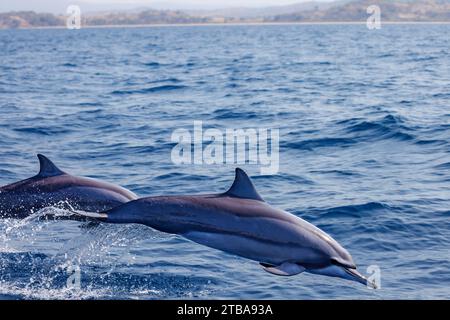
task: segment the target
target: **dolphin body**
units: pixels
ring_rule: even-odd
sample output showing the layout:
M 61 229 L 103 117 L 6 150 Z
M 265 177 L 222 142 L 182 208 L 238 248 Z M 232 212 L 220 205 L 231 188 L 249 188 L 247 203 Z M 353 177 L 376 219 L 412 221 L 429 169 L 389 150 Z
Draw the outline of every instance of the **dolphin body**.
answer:
M 98 212 L 107 210 L 131 200 L 138 199 L 135 194 L 121 187 L 94 179 L 73 176 L 64 172 L 54 165 L 49 159 L 39 153 L 38 157 L 40 164 L 40 171 L 36 176 L 8 185 L 0 187 L 0 218 L 24 218 L 35 212 L 47 207 L 56 207 L 74 210 L 78 210 Z M 81 217 L 75 214 L 74 218 L 78 219 Z
M 255 189 L 247 174 L 242 169 L 236 169 L 236 176 L 233 184 L 227 192 L 215 195 L 169 196 L 148 197 L 132 201 L 102 213 L 83 213 L 105 222 L 114 223 L 138 223 L 166 233 L 177 234 L 197 243 L 259 262 L 266 272 L 282 276 L 292 276 L 305 271 L 311 273 L 342 278 L 355 281 L 374 287 L 376 286 L 358 272 L 350 254 L 330 236 L 318 228 L 298 217 L 285 211 L 274 208 L 264 201 Z

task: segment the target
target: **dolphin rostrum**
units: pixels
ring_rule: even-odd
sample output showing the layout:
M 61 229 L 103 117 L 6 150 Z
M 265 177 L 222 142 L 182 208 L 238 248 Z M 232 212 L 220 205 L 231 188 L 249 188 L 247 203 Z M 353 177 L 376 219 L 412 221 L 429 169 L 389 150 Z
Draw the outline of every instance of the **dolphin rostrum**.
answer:
M 250 179 L 243 170 L 237 168 L 234 182 L 228 192 L 213 195 L 167 196 L 148 197 L 126 203 L 103 213 L 83 213 L 108 223 L 139 223 L 163 232 L 180 235 L 194 242 L 259 262 L 266 272 L 282 276 L 290 276 L 305 272 L 343 278 L 374 287 L 376 286 L 358 272 L 350 254 L 329 235 L 301 218 L 282 210 L 274 208 L 264 201 L 255 189 Z
M 61 207 L 65 209 L 78 210 L 97 212 L 107 210 L 131 200 L 138 199 L 135 194 L 121 187 L 94 179 L 73 176 L 62 171 L 52 163 L 49 159 L 39 153 L 40 171 L 36 176 L 8 185 L 0 187 L 0 218 L 23 218 L 46 207 Z

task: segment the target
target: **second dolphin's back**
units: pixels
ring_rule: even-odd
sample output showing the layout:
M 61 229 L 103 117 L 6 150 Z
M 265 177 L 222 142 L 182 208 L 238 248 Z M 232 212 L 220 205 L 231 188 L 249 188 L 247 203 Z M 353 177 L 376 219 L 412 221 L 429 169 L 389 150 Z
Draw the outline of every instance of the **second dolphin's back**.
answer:
M 0 188 L 0 217 L 5 218 L 23 218 L 46 207 L 57 207 L 67 209 L 71 209 L 96 212 L 104 211 L 126 202 L 133 200 L 137 198 L 135 194 L 128 190 L 119 186 L 94 179 L 73 176 L 64 172 L 55 166 L 49 159 L 42 155 L 38 155 L 41 167 L 39 173 L 35 176 Z

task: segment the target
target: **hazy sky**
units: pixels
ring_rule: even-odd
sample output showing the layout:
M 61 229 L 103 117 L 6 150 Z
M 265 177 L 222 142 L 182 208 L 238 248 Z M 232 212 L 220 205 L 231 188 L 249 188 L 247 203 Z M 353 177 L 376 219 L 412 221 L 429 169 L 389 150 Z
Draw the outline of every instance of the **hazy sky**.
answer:
M 311 1 L 309 0 L 77 0 L 0 0 L 0 12 L 18 10 L 33 10 L 39 12 L 63 13 L 69 4 L 75 4 L 79 5 L 82 11 L 105 10 L 132 9 L 142 7 L 152 7 L 158 9 L 211 9 L 229 7 L 255 7 L 290 4 Z M 329 2 L 333 0 L 318 0 L 324 2 Z

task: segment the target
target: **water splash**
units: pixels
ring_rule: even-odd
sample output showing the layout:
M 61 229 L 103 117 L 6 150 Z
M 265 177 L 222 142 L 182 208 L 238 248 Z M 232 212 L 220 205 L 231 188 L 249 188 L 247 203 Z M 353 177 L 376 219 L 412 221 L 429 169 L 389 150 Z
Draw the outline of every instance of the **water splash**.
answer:
M 0 220 L 0 295 L 36 299 L 72 299 L 113 298 L 118 288 L 114 289 L 110 286 L 102 286 L 113 277 L 117 277 L 118 270 L 134 262 L 135 257 L 126 249 L 136 246 L 140 241 L 145 240 L 164 237 L 164 235 L 143 226 L 131 225 L 111 225 L 88 222 L 83 223 L 72 221 L 46 219 L 50 216 L 60 218 L 66 218 L 73 215 L 74 211 L 50 207 L 43 209 L 21 220 L 13 219 Z M 84 280 L 80 288 L 72 288 L 67 285 L 67 279 L 73 274 L 73 270 L 80 270 L 80 275 Z M 136 285 L 134 295 L 138 296 L 143 294 L 149 297 L 154 296 L 160 291 L 156 289 L 150 289 L 143 285 Z M 69 225 L 64 235 L 59 234 L 58 225 L 62 223 Z M 59 245 L 49 251 L 47 244 L 49 240 Z M 13 277 L 20 269 L 20 280 Z M 97 273 L 97 278 L 91 275 Z

